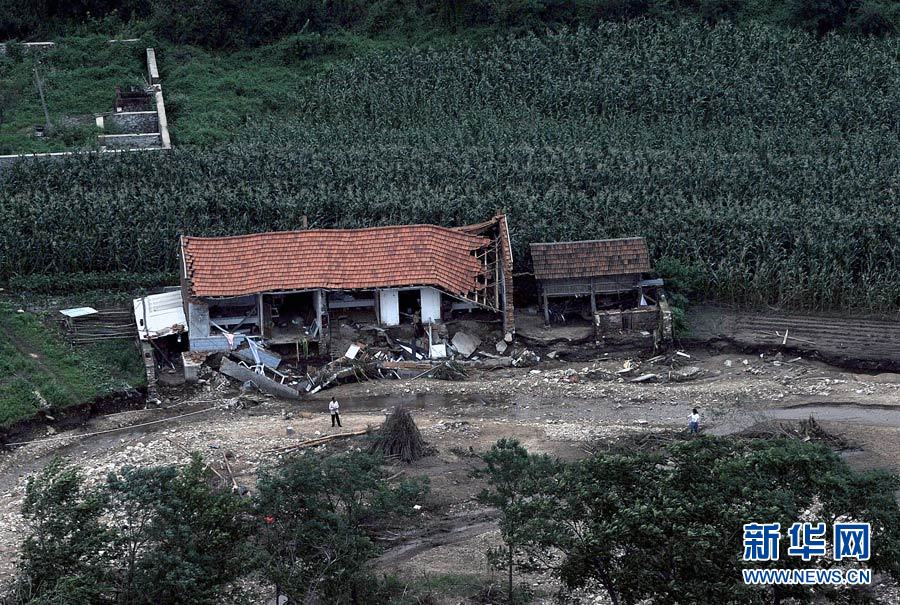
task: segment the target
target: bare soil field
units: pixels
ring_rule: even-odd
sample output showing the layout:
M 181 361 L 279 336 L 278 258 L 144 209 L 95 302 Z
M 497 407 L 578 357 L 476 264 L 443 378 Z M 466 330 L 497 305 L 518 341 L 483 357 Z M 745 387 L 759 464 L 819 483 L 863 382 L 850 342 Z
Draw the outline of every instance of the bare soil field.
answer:
M 483 485 L 469 476 L 479 461 L 475 454 L 486 450 L 500 437 L 515 437 L 531 450 L 571 460 L 585 455 L 596 441 L 631 433 L 685 428 L 690 408 L 699 407 L 705 432 L 730 434 L 762 422 L 800 420 L 813 415 L 827 431 L 843 434 L 859 447 L 846 454 L 849 462 L 862 468 L 880 467 L 900 471 L 900 378 L 895 374 L 859 374 L 798 357 L 740 354 L 697 348 L 678 358 L 698 371 L 683 383 L 668 379 L 668 362 L 642 363 L 623 355 L 595 354 L 595 360 L 579 362 L 546 361 L 534 367 L 471 372 L 466 381 L 412 380 L 382 380 L 339 386 L 295 403 L 243 392 L 217 374 L 194 388 L 163 391 L 165 409 L 135 410 L 95 417 L 78 428 L 48 435 L 0 454 L 0 579 L 10 578 L 22 532 L 19 510 L 27 477 L 57 455 L 83 466 L 89 481 L 100 482 L 109 472 L 127 465 L 186 463 L 190 451 L 199 451 L 214 468 L 224 471 L 223 456 L 228 452 L 236 481 L 253 491 L 257 470 L 291 454 L 280 450 L 310 438 L 377 427 L 396 404 L 409 407 L 425 439 L 437 449 L 435 454 L 410 465 L 398 465 L 395 472 L 428 476 L 432 492 L 420 503 L 414 522 L 382 537 L 383 553 L 376 562 L 377 569 L 409 579 L 446 575 L 492 577 L 483 553 L 498 541 L 495 511 L 483 508 L 474 498 Z M 331 428 L 326 404 L 333 394 L 341 403 L 344 428 Z M 556 589 L 548 578 L 530 578 L 541 603 Z M 363 438 L 347 438 L 320 447 L 344 449 L 364 446 Z M 632 382 L 647 373 L 657 374 L 659 381 Z M 463 603 L 457 595 L 445 603 Z
M 746 347 L 764 347 L 783 346 L 799 350 L 814 350 L 820 359 L 867 369 L 900 369 L 900 323 L 897 318 L 830 315 L 807 315 L 777 310 L 755 311 L 741 311 L 706 305 L 691 308 L 688 315 L 692 339 L 707 341 L 722 339 Z

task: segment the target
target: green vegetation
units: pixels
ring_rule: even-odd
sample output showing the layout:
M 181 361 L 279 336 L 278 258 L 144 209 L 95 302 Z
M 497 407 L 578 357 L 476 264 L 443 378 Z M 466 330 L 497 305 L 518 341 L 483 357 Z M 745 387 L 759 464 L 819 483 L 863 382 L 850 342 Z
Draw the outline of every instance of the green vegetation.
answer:
M 382 458 L 365 453 L 351 452 L 343 455 L 322 457 L 300 456 L 284 467 L 263 474 L 259 480 L 256 507 L 261 522 L 256 541 L 261 573 L 266 581 L 292 602 L 302 602 L 312 593 L 328 603 L 369 603 L 363 598 L 373 584 L 365 563 L 377 552 L 371 537 L 375 523 L 383 524 L 393 517 L 413 514 L 412 506 L 427 490 L 426 479 L 404 479 L 394 486 L 387 482 L 388 472 L 381 466 Z
M 297 96 L 304 94 L 309 78 L 315 78 L 329 65 L 380 50 L 417 46 L 440 47 L 452 40 L 481 43 L 495 36 L 522 35 L 638 19 L 670 23 L 686 18 L 713 25 L 722 22 L 761 23 L 801 28 L 820 36 L 830 32 L 866 36 L 888 36 L 900 30 L 900 4 L 887 0 L 439 0 L 344 1 L 340 2 L 265 0 L 251 2 L 227 0 L 83 0 L 76 2 L 0 0 L 0 40 L 55 40 L 59 45 L 50 51 L 25 53 L 16 43 L 0 59 L 0 154 L 97 148 L 97 138 L 91 114 L 110 110 L 114 86 L 144 82 L 143 48 L 151 45 L 158 49 L 174 145 L 211 145 L 233 139 L 236 128 L 275 116 L 280 118 L 294 116 Z M 48 104 L 54 128 L 52 137 L 34 138 L 33 127 L 44 122 L 32 71 L 37 61 L 48 88 Z M 139 39 L 132 44 L 108 44 L 108 38 Z
M 116 86 L 141 85 L 145 79 L 145 47 L 141 45 L 109 44 L 107 36 L 68 37 L 64 43 L 47 50 L 27 52 L 17 45 L 9 45 L 6 54 L 0 54 L 0 154 L 45 152 L 74 148 L 94 148 L 98 147 L 94 113 L 113 110 Z M 53 129 L 46 138 L 35 138 L 34 125 L 44 125 L 45 121 L 35 81 L 35 68 L 41 77 Z
M 480 221 L 502 207 L 510 215 L 517 270 L 527 270 L 529 242 L 634 235 L 647 236 L 654 259 L 701 298 L 748 304 L 778 304 L 801 309 L 893 310 L 900 304 L 900 207 L 895 202 L 900 172 L 900 41 L 830 37 L 820 41 L 804 33 L 760 26 L 705 26 L 684 21 L 675 26 L 632 23 L 500 41 L 488 49 L 459 44 L 441 50 L 415 49 L 378 53 L 335 66 L 295 97 L 292 119 L 247 128 L 235 143 L 211 149 L 178 149 L 163 155 L 74 159 L 54 164 L 21 164 L 9 171 L 0 194 L 0 279 L 18 275 L 94 272 L 176 271 L 178 234 L 215 235 L 298 228 L 305 214 L 316 227 L 425 222 L 454 225 Z M 91 229 L 82 228 L 84 217 L 91 217 Z
M 695 15 L 713 24 L 722 20 L 746 21 L 753 20 L 804 27 L 821 35 L 831 31 L 884 35 L 897 31 L 900 15 L 892 0 L 395 0 L 323 2 L 319 0 L 258 0 L 251 2 L 228 0 L 82 0 L 73 2 L 18 0 L 0 0 L 0 38 L 46 37 L 73 29 L 108 32 L 143 23 L 171 41 L 217 48 L 253 46 L 301 31 L 320 32 L 346 30 L 370 35 L 435 29 L 454 30 L 475 27 L 489 27 L 538 30 L 562 25 L 585 24 L 641 17 L 664 19 Z
M 25 312 L 20 313 L 11 305 L 0 303 L 0 430 L 18 421 L 30 418 L 42 410 L 52 414 L 56 410 L 89 402 L 93 399 L 126 388 L 139 386 L 146 380 L 140 357 L 132 344 L 113 343 L 93 345 L 75 350 L 62 339 L 58 331 L 47 327 L 37 315 Z
M 411 503 L 427 490 L 425 479 L 389 477 L 380 459 L 357 451 L 333 456 L 300 455 L 262 475 L 253 501 L 232 494 L 227 484 L 216 488 L 210 467 L 196 454 L 185 467 L 125 468 L 109 475 L 101 485 L 87 486 L 79 469 L 55 460 L 28 481 L 22 512 L 29 532 L 23 545 L 17 580 L 9 593 L 0 597 L 5 605 L 129 603 L 135 605 L 258 602 L 235 589 L 234 580 L 258 580 L 266 584 L 266 595 L 281 593 L 297 604 L 307 599 L 336 604 L 410 605 L 404 585 L 393 578 L 376 579 L 367 565 L 376 552 L 372 537 L 392 519 L 413 514 Z M 464 589 L 466 580 L 448 577 L 422 583 L 414 589 L 423 594 L 446 585 Z
M 113 602 L 134 604 L 183 603 L 210 604 L 222 602 L 224 585 L 246 571 L 242 559 L 249 527 L 243 516 L 244 504 L 229 493 L 211 489 L 209 482 L 212 473 L 197 455 L 185 468 L 168 467 L 126 468 L 119 473 L 111 473 L 100 487 L 87 487 L 79 470 L 55 460 L 28 481 L 22 512 L 30 533 L 23 544 L 18 581 L 4 602 L 11 605 L 28 603 L 53 604 L 73 603 L 96 604 Z
M 801 520 L 826 522 L 828 532 L 837 518 L 871 523 L 873 554 L 866 566 L 900 580 L 900 508 L 895 497 L 900 478 L 881 472 L 855 473 L 838 454 L 821 445 L 794 440 L 749 440 L 706 437 L 671 443 L 652 452 L 629 445 L 573 463 L 563 463 L 530 454 L 515 441 L 499 441 L 486 456 L 491 486 L 486 497 L 496 500 L 502 514 L 500 531 L 511 552 L 519 552 L 518 568 L 552 572 L 569 588 L 591 585 L 602 587 L 613 604 L 714 603 L 758 604 L 783 602 L 794 597 L 800 603 L 818 602 L 816 597 L 829 597 L 841 603 L 868 602 L 864 590 L 836 591 L 828 586 L 757 588 L 743 584 L 741 570 L 745 567 L 808 568 L 810 564 L 788 556 L 767 564 L 742 563 L 742 525 L 750 521 L 781 523 L 782 535 L 781 553 L 788 552 L 787 528 Z M 818 558 L 814 566 L 840 568 L 847 564 Z
M 99 273 L 38 274 L 12 276 L 8 281 L 8 286 L 12 291 L 46 295 L 53 294 L 65 294 L 70 295 L 87 293 L 93 297 L 101 292 L 118 293 L 143 289 L 149 289 L 177 283 L 179 274 L 172 272 L 147 272 L 143 273 L 109 272 Z
M 96 485 L 86 484 L 79 470 L 55 460 L 28 480 L 22 510 L 27 529 L 16 581 L 0 601 L 6 605 L 133 603 L 231 603 L 259 601 L 260 594 L 242 594 L 237 586 L 260 586 L 266 599 L 282 593 L 293 602 L 325 602 L 340 605 L 420 605 L 453 595 L 478 603 L 526 603 L 528 591 L 517 591 L 511 600 L 479 576 L 439 575 L 404 580 L 374 575 L 371 561 L 378 551 L 373 537 L 404 524 L 427 488 L 423 478 L 398 478 L 375 456 L 352 450 L 341 455 L 303 453 L 263 472 L 253 498 L 242 498 L 217 481 L 198 454 L 184 467 L 123 468 Z M 865 589 L 834 589 L 826 586 L 764 589 L 743 585 L 741 571 L 745 566 L 843 568 L 857 564 L 816 557 L 815 564 L 784 556 L 774 563 L 742 563 L 742 525 L 749 520 L 782 524 L 781 553 L 787 552 L 789 525 L 800 520 L 825 521 L 829 531 L 835 520 L 872 523 L 872 557 L 863 566 L 900 580 L 900 508 L 895 497 L 900 478 L 881 471 L 857 473 L 837 454 L 820 444 L 784 439 L 699 438 L 645 443 L 627 441 L 582 460 L 568 463 L 529 453 L 515 440 L 500 440 L 484 457 L 487 488 L 479 498 L 499 508 L 501 534 L 513 555 L 514 570 L 554 574 L 565 590 L 588 585 L 606 591 L 612 603 L 738 603 L 750 605 L 785 601 L 867 603 Z

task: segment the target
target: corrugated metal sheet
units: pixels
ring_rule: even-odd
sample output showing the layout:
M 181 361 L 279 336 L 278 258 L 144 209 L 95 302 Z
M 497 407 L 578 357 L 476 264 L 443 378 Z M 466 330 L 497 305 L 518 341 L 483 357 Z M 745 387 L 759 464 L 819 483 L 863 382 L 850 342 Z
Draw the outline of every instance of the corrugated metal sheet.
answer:
M 232 347 L 224 335 L 191 338 L 190 342 L 190 350 L 200 352 L 225 352 L 241 345 L 244 341 L 244 336 L 240 334 L 235 334 Z

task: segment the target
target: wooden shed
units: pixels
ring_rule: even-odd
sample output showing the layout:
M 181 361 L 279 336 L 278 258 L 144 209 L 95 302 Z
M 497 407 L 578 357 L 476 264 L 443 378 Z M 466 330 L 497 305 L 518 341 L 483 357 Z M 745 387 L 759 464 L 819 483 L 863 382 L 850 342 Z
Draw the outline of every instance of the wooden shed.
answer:
M 613 296 L 635 291 L 635 306 L 639 301 L 640 290 L 644 275 L 651 270 L 648 247 L 643 237 L 530 244 L 535 278 L 539 286 L 545 322 L 550 324 L 550 298 L 589 297 L 592 316 L 597 314 L 599 297 L 608 299 Z

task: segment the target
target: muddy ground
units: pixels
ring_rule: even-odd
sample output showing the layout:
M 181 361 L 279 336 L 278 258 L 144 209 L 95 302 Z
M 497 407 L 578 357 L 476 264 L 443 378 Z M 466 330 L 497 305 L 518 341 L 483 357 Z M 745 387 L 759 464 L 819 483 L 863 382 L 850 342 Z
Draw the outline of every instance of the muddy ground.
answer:
M 517 437 L 528 449 L 570 459 L 584 456 L 594 440 L 630 433 L 684 428 L 692 406 L 700 408 L 704 430 L 717 434 L 733 433 L 765 420 L 801 420 L 812 414 L 826 430 L 847 435 L 859 448 L 845 455 L 855 467 L 900 470 L 900 374 L 862 375 L 794 356 L 749 355 L 694 348 L 677 362 L 699 368 L 699 375 L 686 382 L 630 382 L 634 377 L 653 372 L 665 381 L 669 368 L 665 363 L 645 364 L 625 377 L 615 374 L 630 363 L 627 355 L 598 355 L 595 360 L 578 362 L 545 361 L 535 367 L 473 372 L 462 383 L 431 380 L 377 381 L 340 386 L 296 403 L 244 393 L 217 375 L 191 391 L 169 391 L 168 409 L 137 410 L 93 418 L 79 428 L 50 435 L 0 454 L 0 579 L 10 578 L 22 529 L 19 513 L 26 477 L 59 454 L 83 466 L 89 481 L 101 481 L 108 472 L 128 464 L 143 465 L 185 462 L 191 449 L 218 465 L 225 452 L 233 452 L 236 480 L 252 490 L 258 468 L 279 461 L 277 449 L 317 436 L 358 430 L 379 425 L 394 404 L 409 406 L 425 438 L 438 449 L 436 454 L 397 471 L 429 476 L 432 493 L 419 504 L 422 508 L 408 529 L 387 537 L 377 568 L 411 580 L 441 576 L 491 577 L 483 553 L 498 541 L 495 512 L 481 507 L 474 498 L 482 485 L 468 477 L 478 460 L 471 454 L 486 450 L 500 437 Z M 334 394 L 341 402 L 343 429 L 331 429 L 326 402 Z M 552 582 L 544 578 L 529 578 L 540 596 L 553 593 Z M 353 447 L 358 444 L 350 438 L 330 447 Z M 445 604 L 465 602 L 458 594 L 446 597 Z

